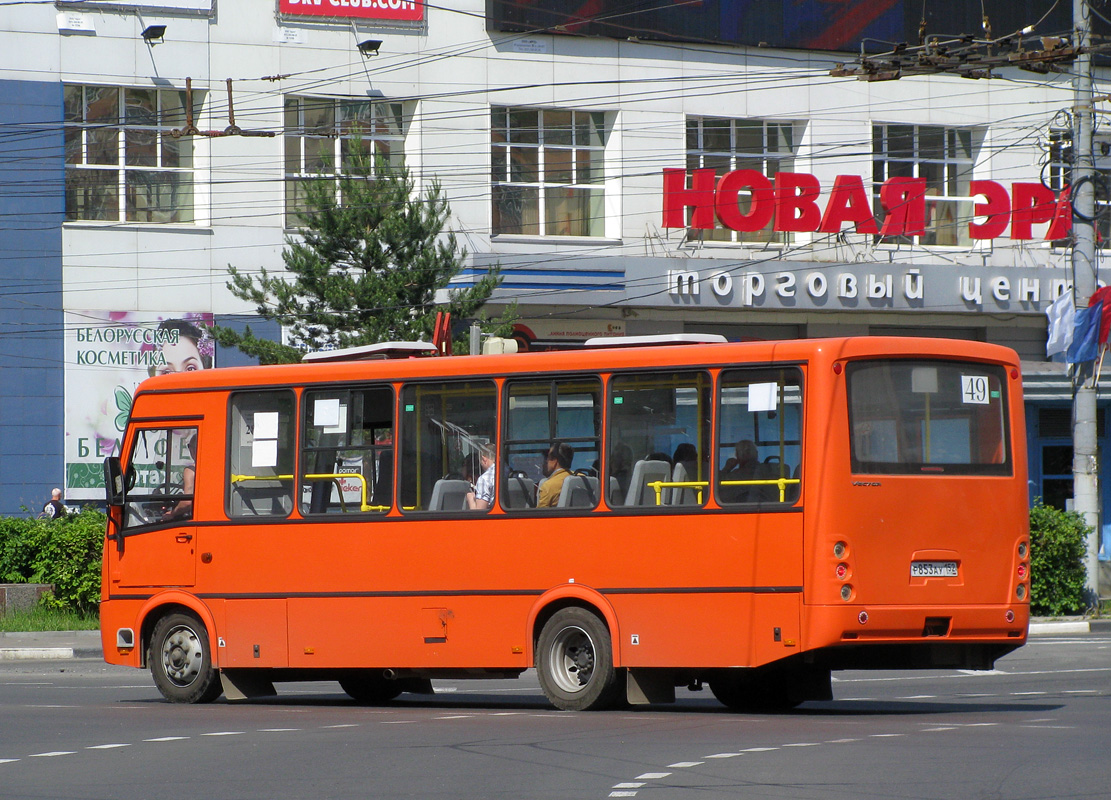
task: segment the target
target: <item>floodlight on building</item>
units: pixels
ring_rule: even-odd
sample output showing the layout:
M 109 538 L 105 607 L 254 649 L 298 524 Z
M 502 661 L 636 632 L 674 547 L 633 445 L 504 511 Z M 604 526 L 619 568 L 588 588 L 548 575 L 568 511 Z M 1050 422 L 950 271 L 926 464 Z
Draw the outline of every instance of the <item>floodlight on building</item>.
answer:
M 359 51 L 366 58 L 377 55 L 382 44 L 381 40 L 368 39 L 360 42 L 356 45 Z
M 152 46 L 163 42 L 163 37 L 167 27 L 166 25 L 149 25 L 141 33 L 142 39 Z

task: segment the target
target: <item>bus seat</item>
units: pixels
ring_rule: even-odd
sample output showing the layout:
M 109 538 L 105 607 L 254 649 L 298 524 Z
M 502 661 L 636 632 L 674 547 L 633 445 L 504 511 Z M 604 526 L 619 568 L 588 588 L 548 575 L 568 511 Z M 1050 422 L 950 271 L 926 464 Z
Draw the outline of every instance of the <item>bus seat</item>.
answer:
M 557 503 L 557 507 L 593 508 L 597 503 L 599 482 L 597 477 L 578 475 L 570 475 L 564 481 Z
M 473 490 L 470 483 L 466 480 L 452 479 L 440 479 L 434 484 L 428 508 L 432 511 L 451 511 L 462 510 L 466 504 L 466 495 Z
M 801 484 L 788 484 L 785 488 L 785 500 L 789 503 L 794 503 L 799 499 L 801 492 Z M 792 479 L 799 479 L 801 474 L 801 464 L 798 464 L 793 471 L 789 472 L 785 470 L 785 474 L 789 474 Z
M 667 461 L 649 460 L 638 460 L 634 466 L 625 502 L 625 506 L 653 506 L 657 503 L 654 490 L 648 486 L 649 483 L 659 481 L 670 481 L 671 466 Z M 662 503 L 667 503 L 669 495 L 668 489 L 664 489 L 661 498 Z
M 622 492 L 619 480 L 616 476 L 610 476 L 609 481 L 609 488 L 608 503 L 610 507 L 620 506 L 624 497 L 624 493 Z
M 377 464 L 377 473 L 373 488 L 371 501 L 373 505 L 386 506 L 392 506 L 393 484 L 393 448 L 386 448 L 380 453 Z
M 756 491 L 751 494 L 752 499 L 757 499 L 763 502 L 779 502 L 780 497 L 778 484 L 765 484 L 753 487 Z M 777 457 L 774 462 L 766 461 L 762 464 L 758 465 L 755 474 L 755 478 L 761 480 L 778 480 L 781 476 L 780 464 Z M 783 473 L 784 477 L 790 474 L 788 470 L 784 469 Z
M 536 508 L 536 482 L 529 478 L 519 475 L 511 475 L 508 479 L 506 486 L 506 492 L 503 502 L 505 508 L 512 509 Z
M 699 501 L 699 493 L 696 489 L 690 488 L 671 488 L 670 495 L 669 505 L 698 505 Z M 686 467 L 683 462 L 678 462 L 674 467 L 671 478 L 672 482 L 689 482 L 696 479 L 689 474 Z

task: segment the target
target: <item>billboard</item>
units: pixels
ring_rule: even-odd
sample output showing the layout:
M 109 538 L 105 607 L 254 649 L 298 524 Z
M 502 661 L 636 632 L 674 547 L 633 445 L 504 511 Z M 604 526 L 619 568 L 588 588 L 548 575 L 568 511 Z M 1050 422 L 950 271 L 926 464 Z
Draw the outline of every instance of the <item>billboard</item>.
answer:
M 924 5 L 920 0 L 661 0 L 655 4 L 630 0 L 487 0 L 487 25 L 488 31 L 566 34 L 713 44 L 728 44 L 791 49 L 858 52 L 884 52 L 901 42 L 918 44 L 921 28 L 926 35 L 946 37 L 968 34 L 984 36 L 983 16 L 987 16 L 994 37 L 1004 36 L 1036 24 L 1036 34 L 1068 35 L 1071 30 L 1071 5 L 1054 0 L 932 0 Z M 1096 33 L 1110 26 L 1093 16 Z
M 165 313 L 72 311 L 65 314 L 65 429 L 66 499 L 71 500 L 104 500 L 103 459 L 119 452 L 121 437 L 130 413 L 132 397 L 141 380 L 157 374 L 208 369 L 214 367 L 214 341 L 206 334 L 204 326 L 214 323 L 211 313 Z

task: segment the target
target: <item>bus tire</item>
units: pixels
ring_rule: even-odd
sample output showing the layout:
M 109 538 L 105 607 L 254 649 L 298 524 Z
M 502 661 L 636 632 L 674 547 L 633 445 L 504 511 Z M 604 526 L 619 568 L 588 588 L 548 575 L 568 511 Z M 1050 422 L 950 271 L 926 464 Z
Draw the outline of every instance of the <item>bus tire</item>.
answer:
M 756 671 L 748 669 L 730 669 L 716 672 L 709 679 L 710 689 L 716 699 L 731 710 L 742 712 L 758 712 L 771 713 L 789 711 L 802 702 L 793 698 L 788 686 L 785 674 L 777 671 Z
M 148 657 L 151 673 L 156 686 L 164 697 L 172 703 L 210 703 L 222 695 L 222 686 L 217 672 L 213 667 L 208 633 L 202 622 L 191 613 L 174 613 L 161 618 L 154 627 Z
M 356 675 L 345 676 L 339 680 L 340 687 L 354 700 L 358 703 L 368 705 L 375 705 L 387 702 L 394 699 L 400 695 L 404 688 L 402 682 L 398 680 L 390 680 L 370 670 Z
M 548 700 L 558 709 L 575 711 L 598 710 L 612 707 L 619 701 L 621 688 L 613 662 L 613 649 L 608 629 L 597 615 L 581 607 L 567 607 L 556 612 L 543 626 L 537 644 L 536 666 L 541 687 Z

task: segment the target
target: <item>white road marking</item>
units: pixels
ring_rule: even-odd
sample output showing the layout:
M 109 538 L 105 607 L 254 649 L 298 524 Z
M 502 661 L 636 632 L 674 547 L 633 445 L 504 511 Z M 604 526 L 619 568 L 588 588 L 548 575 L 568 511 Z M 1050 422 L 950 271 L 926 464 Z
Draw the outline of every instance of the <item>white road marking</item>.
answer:
M 644 780 L 656 780 L 668 777 L 673 773 L 667 772 L 649 772 L 637 776 L 635 779 L 639 781 Z
M 322 729 L 333 729 L 348 728 L 352 728 L 361 727 L 357 724 L 336 724 L 334 725 L 322 726 Z
M 768 752 L 780 749 L 777 747 L 752 747 L 754 748 L 748 748 L 740 752 L 750 753 L 755 752 Z
M 14 763 L 19 761 L 21 759 L 15 758 L 17 759 L 0 759 L 0 764 L 10 763 Z
M 433 719 L 440 720 L 463 719 L 471 718 L 475 715 L 449 715 L 447 716 L 434 717 Z
M 850 743 L 862 741 L 857 738 L 841 738 L 843 739 L 829 740 L 825 743 Z
M 902 737 L 906 735 L 902 733 L 885 733 L 881 734 L 870 734 L 869 736 L 872 738 L 893 738 Z
M 637 793 L 634 791 L 613 791 L 607 796 L 612 797 L 635 797 Z
M 180 736 L 169 736 L 165 737 L 161 737 L 142 740 L 148 742 L 164 742 L 179 741 L 188 739 L 190 737 Z
M 702 758 L 709 759 L 723 759 L 736 757 L 742 755 L 741 753 L 737 752 L 729 752 L 725 753 L 721 753 L 704 756 Z
M 30 754 L 29 757 L 38 758 L 46 758 L 67 755 L 72 755 L 76 753 L 73 751 L 52 751 L 42 753 Z
M 701 765 L 706 762 L 698 761 L 692 762 L 688 761 L 683 762 L 678 762 L 668 765 L 669 768 L 687 768 Z
M 245 732 L 239 731 L 223 731 L 219 732 L 211 732 L 199 734 L 202 736 L 228 736 L 241 735 Z
M 784 747 L 809 747 L 818 746 L 820 743 L 812 742 L 804 742 L 800 743 L 790 743 L 782 745 Z
M 303 729 L 291 728 L 270 728 L 266 729 L 259 729 L 259 732 L 297 732 Z
M 105 744 L 85 747 L 86 749 L 95 750 L 104 750 L 127 747 L 132 745 L 123 743 L 112 743 L 110 744 Z
M 635 789 L 643 787 L 645 784 L 642 782 L 623 782 L 617 784 L 612 787 L 614 789 Z

